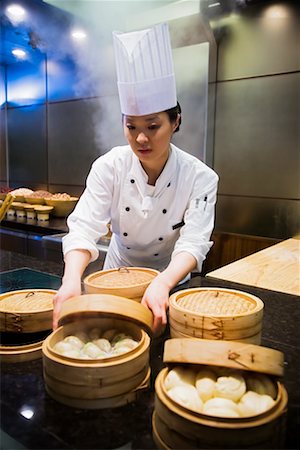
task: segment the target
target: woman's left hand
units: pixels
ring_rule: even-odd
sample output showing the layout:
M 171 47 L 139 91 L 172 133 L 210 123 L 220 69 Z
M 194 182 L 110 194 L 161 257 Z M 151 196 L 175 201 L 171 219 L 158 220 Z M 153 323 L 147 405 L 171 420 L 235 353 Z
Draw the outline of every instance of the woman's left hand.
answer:
M 167 283 L 158 275 L 152 282 L 148 287 L 145 292 L 141 303 L 147 307 L 152 311 L 154 317 L 153 328 L 153 334 L 157 336 L 163 333 L 164 330 L 167 323 L 167 311 L 169 304 L 169 287 Z

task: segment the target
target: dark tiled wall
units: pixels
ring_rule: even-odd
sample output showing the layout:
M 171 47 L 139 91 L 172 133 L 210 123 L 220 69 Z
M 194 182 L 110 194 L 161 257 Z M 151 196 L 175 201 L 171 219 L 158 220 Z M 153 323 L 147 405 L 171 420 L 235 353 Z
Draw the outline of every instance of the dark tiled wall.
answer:
M 299 176 L 300 156 L 300 9 L 295 2 L 264 2 L 267 4 L 250 7 L 239 18 L 233 17 L 227 19 L 226 30 L 219 44 L 218 55 L 218 71 L 216 95 L 216 112 L 214 158 L 214 167 L 220 178 L 216 228 L 221 231 L 279 238 L 286 238 L 300 232 L 300 180 Z

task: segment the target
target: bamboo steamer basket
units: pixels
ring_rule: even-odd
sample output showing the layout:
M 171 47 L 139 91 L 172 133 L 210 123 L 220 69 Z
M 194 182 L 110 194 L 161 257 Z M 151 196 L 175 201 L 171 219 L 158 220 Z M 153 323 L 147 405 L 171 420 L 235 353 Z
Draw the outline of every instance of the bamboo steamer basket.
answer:
M 143 296 L 146 289 L 159 272 L 153 269 L 140 267 L 120 267 L 120 268 L 98 271 L 87 276 L 84 280 L 85 291 L 88 293 L 96 293 L 109 294 L 121 296 L 141 302 Z
M 4 293 L 0 295 L 0 330 L 1 334 L 0 357 L 0 362 L 20 362 L 38 359 L 42 357 L 42 342 L 52 328 L 53 300 L 56 291 L 48 289 L 23 289 Z
M 284 357 L 281 352 L 256 345 L 230 341 L 220 341 L 189 338 L 191 339 L 171 339 L 166 341 L 164 351 L 164 362 L 167 366 L 158 375 L 155 382 L 155 406 L 152 419 L 153 425 L 153 438 L 158 448 L 169 449 L 250 449 L 273 449 L 284 448 L 285 426 L 288 396 L 281 380 L 283 373 Z M 184 407 L 170 398 L 164 385 L 164 381 L 171 368 L 182 364 L 191 366 L 199 370 L 202 365 L 226 368 L 268 374 L 273 383 L 277 393 L 274 405 L 268 410 L 263 413 L 247 417 L 231 418 L 212 416 L 194 411 Z
M 201 287 L 178 291 L 170 296 L 169 307 L 170 334 L 172 338 L 194 338 L 239 341 L 247 343 L 260 344 L 264 304 L 258 297 L 242 291 L 220 288 Z
M 57 291 L 48 289 L 26 289 L 7 292 L 0 294 L 0 332 L 32 333 L 48 330 L 52 328 L 53 303 L 53 298 Z
M 72 407 L 87 409 L 98 409 L 118 407 L 137 400 L 141 392 L 149 387 L 150 379 L 149 353 L 150 349 L 150 334 L 153 320 L 152 313 L 147 308 L 132 300 L 117 296 L 102 294 L 85 294 L 65 301 L 62 306 L 59 322 L 59 328 L 49 335 L 43 344 L 43 369 L 45 385 L 48 394 L 58 401 Z M 130 334 L 138 343 L 137 347 L 128 352 L 116 356 L 99 359 L 84 359 L 72 358 L 61 355 L 54 351 L 55 344 L 67 336 L 72 335 L 79 331 L 87 331 L 98 326 L 102 331 L 113 329 Z

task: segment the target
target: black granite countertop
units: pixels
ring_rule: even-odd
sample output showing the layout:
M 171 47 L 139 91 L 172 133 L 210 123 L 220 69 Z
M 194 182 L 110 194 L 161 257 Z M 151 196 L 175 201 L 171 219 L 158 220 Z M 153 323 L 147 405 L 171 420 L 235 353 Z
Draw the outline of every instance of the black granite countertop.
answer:
M 45 392 L 42 370 L 42 360 L 23 363 L 1 363 L 1 449 L 11 450 L 20 448 L 35 449 L 152 449 L 156 448 L 152 439 L 151 420 L 154 404 L 154 379 L 163 366 L 162 358 L 164 342 L 169 336 L 168 328 L 163 336 L 152 341 L 150 361 L 152 372 L 150 389 L 142 394 L 137 402 L 117 409 L 95 410 L 84 410 L 71 408 L 56 402 Z M 209 286 L 224 287 L 242 290 L 254 294 L 263 300 L 265 304 L 262 339 L 262 345 L 282 351 L 285 356 L 285 372 L 284 383 L 289 395 L 286 438 L 285 449 L 299 449 L 300 408 L 300 391 L 299 387 L 300 373 L 300 297 L 207 278 L 198 276 L 183 285 L 179 289 L 201 286 Z M 38 261 L 22 256 L 22 267 L 26 267 L 60 275 L 61 268 L 42 263 L 37 269 Z M 1 270 L 9 270 L 18 268 L 11 266 L 19 261 L 18 255 L 6 252 L 1 261 Z

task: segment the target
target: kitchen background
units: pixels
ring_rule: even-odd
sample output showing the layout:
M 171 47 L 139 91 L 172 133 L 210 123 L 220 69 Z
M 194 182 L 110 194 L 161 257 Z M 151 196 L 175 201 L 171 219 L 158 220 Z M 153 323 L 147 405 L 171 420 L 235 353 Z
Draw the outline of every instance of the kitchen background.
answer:
M 300 3 L 296 1 L 231 0 L 129 1 L 17 0 L 13 2 L 23 7 L 26 13 L 19 18 L 7 11 L 13 1 L 1 0 L 0 128 L 0 186 L 27 187 L 80 195 L 92 161 L 115 145 L 124 143 L 118 99 L 111 35 L 112 30 L 128 31 L 143 28 L 162 21 L 169 22 L 179 99 L 183 110 L 183 124 L 179 134 L 174 136 L 174 143 L 203 160 L 219 174 L 220 180 L 216 216 L 213 253 L 216 259 L 213 268 L 300 232 Z M 25 52 L 24 57 L 11 54 L 17 47 Z

